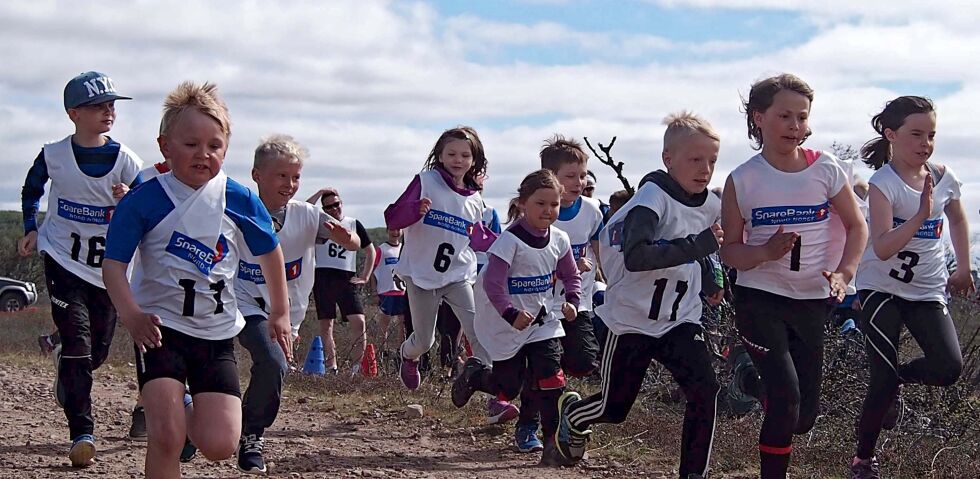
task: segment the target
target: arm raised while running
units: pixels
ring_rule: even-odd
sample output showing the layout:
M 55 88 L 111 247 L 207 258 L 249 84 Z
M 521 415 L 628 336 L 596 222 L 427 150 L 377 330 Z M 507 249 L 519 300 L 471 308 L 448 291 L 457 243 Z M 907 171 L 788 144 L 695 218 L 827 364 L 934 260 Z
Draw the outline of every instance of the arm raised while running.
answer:
M 930 215 L 933 208 L 933 181 L 931 175 L 927 175 L 924 182 L 924 186 L 920 196 L 920 207 L 916 214 L 899 226 L 894 227 L 893 209 L 891 203 L 881 190 L 874 184 L 870 185 L 868 194 L 870 223 L 870 235 L 874 253 L 880 260 L 884 261 L 894 256 L 907 245 Z

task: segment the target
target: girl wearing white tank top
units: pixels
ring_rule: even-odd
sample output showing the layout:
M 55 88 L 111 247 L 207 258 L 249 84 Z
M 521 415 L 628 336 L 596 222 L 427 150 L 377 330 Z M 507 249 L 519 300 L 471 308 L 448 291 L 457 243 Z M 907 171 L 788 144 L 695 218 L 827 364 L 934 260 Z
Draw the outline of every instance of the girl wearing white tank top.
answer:
M 858 423 L 856 453 L 851 463 L 851 477 L 859 479 L 877 477 L 879 472 L 874 452 L 881 429 L 895 427 L 903 406 L 899 399 L 900 384 L 909 383 L 949 386 L 959 378 L 963 362 L 957 335 L 946 305 L 946 292 L 970 292 L 974 288 L 970 267 L 968 223 L 960 199 L 961 184 L 950 168 L 928 161 L 933 151 L 936 131 L 936 116 L 932 102 L 924 97 L 904 96 L 888 102 L 883 110 L 871 120 L 879 136 L 865 144 L 861 152 L 865 162 L 877 172 L 869 180 L 870 242 L 858 270 L 857 286 L 863 303 L 862 328 L 866 335 L 871 374 L 867 393 Z M 904 325 L 922 349 L 922 355 L 900 364 L 896 345 Z M 942 239 L 945 213 L 958 268 L 952 275 L 948 274 Z
M 823 350 L 823 323 L 829 313 L 828 295 L 840 302 L 856 268 L 867 239 L 867 228 L 843 171 L 830 154 L 800 148 L 811 132 L 808 123 L 813 91 L 804 81 L 793 75 L 785 74 L 755 82 L 744 106 L 749 135 L 761 152 L 731 172 L 723 192 L 722 223 L 725 238 L 721 250 L 722 260 L 737 270 L 736 291 L 736 323 L 742 340 L 766 385 L 766 413 L 760 434 L 761 478 L 785 478 L 790 459 L 793 434 L 810 431 L 817 417 Z M 847 233 L 842 255 L 837 256 L 831 247 L 829 213 L 831 206 L 838 213 Z
M 403 194 L 384 211 L 388 229 L 403 229 L 404 244 L 394 272 L 404 280 L 409 301 L 413 330 L 401 347 L 401 380 L 410 391 L 419 388 L 421 377 L 418 370 L 419 358 L 434 345 L 437 315 L 440 302 L 444 301 L 450 305 L 458 318 L 475 356 L 489 364 L 489 357 L 479 342 L 473 329 L 474 305 L 472 285 L 476 277 L 476 260 L 474 249 L 485 251 L 495 236 L 482 227 L 483 202 L 474 177 L 485 174 L 487 161 L 479 137 L 471 127 L 459 127 L 444 131 L 428 156 L 424 171 L 417 175 Z

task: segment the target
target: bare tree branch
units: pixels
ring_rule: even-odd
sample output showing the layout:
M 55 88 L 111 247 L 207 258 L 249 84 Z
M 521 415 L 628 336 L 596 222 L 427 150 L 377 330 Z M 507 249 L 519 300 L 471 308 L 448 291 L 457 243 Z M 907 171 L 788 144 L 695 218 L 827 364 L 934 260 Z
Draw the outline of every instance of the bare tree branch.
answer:
M 635 191 L 623 174 L 624 162 L 615 162 L 611 155 L 611 150 L 617 138 L 615 135 L 607 146 L 597 142 L 599 149 L 604 154 L 600 154 L 592 145 L 587 137 L 584 137 L 584 141 L 597 159 L 602 163 L 612 168 L 628 193 L 632 196 Z

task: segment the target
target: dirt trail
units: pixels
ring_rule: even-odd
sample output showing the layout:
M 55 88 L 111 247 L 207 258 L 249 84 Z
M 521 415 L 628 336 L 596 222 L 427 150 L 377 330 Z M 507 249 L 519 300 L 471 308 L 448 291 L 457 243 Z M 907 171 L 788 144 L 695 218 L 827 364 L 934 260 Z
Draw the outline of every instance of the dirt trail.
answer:
M 315 398 L 287 388 L 279 418 L 271 430 L 266 433 L 266 455 L 272 477 L 500 478 L 504 479 L 632 477 L 665 477 L 660 474 L 640 471 L 601 457 L 573 469 L 547 469 L 535 467 L 539 454 L 525 455 L 516 453 L 510 448 L 511 427 L 480 427 L 464 428 L 443 426 L 438 418 L 407 419 L 403 414 L 404 403 L 345 413 L 350 407 L 341 396 Z M 135 385 L 131 368 L 106 366 L 97 372 L 93 390 L 98 452 L 96 465 L 83 470 L 71 469 L 67 458 L 68 438 L 64 416 L 51 396 L 52 366 L 30 360 L 26 365 L 0 364 L 0 477 L 37 478 L 76 477 L 142 477 L 145 443 L 131 441 L 127 436 Z M 212 464 L 199 456 L 181 468 L 185 477 L 239 477 L 233 459 Z

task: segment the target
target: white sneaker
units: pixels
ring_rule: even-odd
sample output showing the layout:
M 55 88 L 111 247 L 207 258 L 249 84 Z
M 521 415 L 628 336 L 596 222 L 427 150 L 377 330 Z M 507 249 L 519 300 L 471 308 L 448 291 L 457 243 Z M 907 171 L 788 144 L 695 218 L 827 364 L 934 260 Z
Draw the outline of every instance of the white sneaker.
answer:
M 361 371 L 361 365 L 359 364 L 353 364 L 351 368 L 351 377 L 356 377 L 360 375 Z

